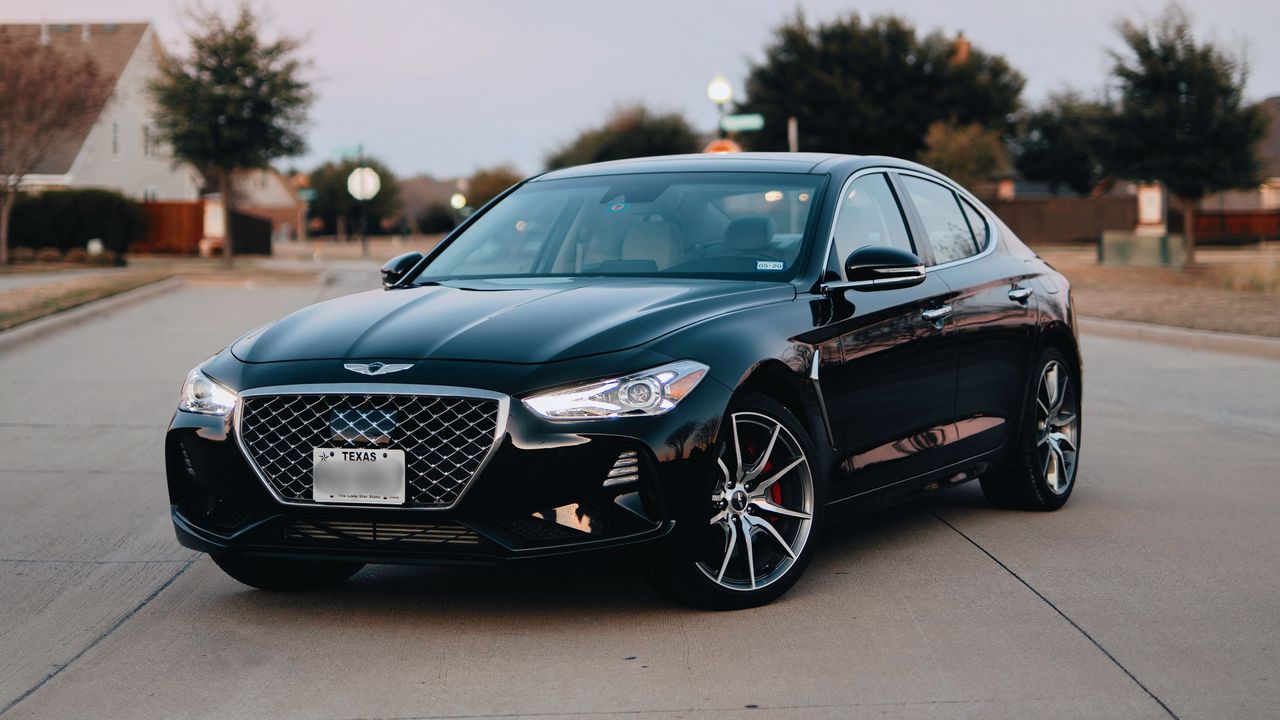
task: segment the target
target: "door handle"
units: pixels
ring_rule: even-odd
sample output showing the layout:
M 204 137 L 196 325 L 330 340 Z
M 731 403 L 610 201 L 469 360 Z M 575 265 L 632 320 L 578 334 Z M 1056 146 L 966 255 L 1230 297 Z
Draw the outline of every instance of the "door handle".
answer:
M 1031 288 L 1023 287 L 1015 287 L 1008 292 L 1009 299 L 1020 303 L 1026 303 L 1033 291 Z
M 937 308 L 928 309 L 921 312 L 921 317 L 925 320 L 939 325 L 952 315 L 952 309 L 951 305 L 944 305 Z

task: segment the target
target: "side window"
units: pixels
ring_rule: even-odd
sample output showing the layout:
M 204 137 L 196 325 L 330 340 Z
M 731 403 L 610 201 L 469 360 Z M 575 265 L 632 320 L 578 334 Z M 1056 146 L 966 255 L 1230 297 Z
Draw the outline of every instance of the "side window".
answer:
M 989 240 L 990 232 L 989 226 L 984 216 L 972 205 L 969 202 L 962 199 L 961 203 L 969 223 L 970 228 L 975 238 L 977 252 L 981 252 Z
M 953 191 L 943 185 L 914 176 L 903 174 L 900 178 L 924 225 L 937 265 L 967 258 L 977 253 L 977 245 L 959 200 Z
M 863 176 L 855 180 L 847 186 L 833 231 L 838 262 L 842 265 L 847 256 L 858 248 L 871 245 L 896 247 L 911 252 L 915 252 L 902 212 L 885 175 L 878 173 Z

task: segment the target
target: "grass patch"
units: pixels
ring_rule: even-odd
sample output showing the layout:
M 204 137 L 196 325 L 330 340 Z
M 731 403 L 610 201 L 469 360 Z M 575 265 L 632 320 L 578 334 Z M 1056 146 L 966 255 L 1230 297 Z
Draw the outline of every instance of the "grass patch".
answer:
M 26 288 L 19 288 L 0 293 L 0 332 L 34 320 L 121 293 L 171 277 L 172 272 L 138 271 L 75 278 Z

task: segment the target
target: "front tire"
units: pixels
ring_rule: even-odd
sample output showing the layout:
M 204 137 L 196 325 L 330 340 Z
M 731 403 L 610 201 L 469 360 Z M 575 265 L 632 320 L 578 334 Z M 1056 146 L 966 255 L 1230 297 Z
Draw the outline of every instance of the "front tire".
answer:
M 654 578 L 659 588 L 679 601 L 701 608 L 727 610 L 753 607 L 769 603 L 791 589 L 809 563 L 821 524 L 823 500 L 813 444 L 805 428 L 784 406 L 767 396 L 743 391 L 731 403 L 716 451 L 715 471 L 707 484 L 705 511 L 696 515 L 698 526 L 681 532 L 674 550 L 656 570 Z
M 1008 465 L 994 470 L 981 478 L 981 487 L 989 503 L 998 507 L 1047 511 L 1057 510 L 1065 504 L 1074 488 L 1079 458 L 1081 417 L 1078 375 L 1060 350 L 1050 346 L 1043 351 L 1036 366 L 1022 427 L 1016 437 L 1013 455 Z
M 338 585 L 363 568 L 364 563 L 308 560 L 291 560 L 216 554 L 211 556 L 214 561 L 227 575 L 244 584 L 259 589 L 284 592 L 298 592 L 324 589 Z

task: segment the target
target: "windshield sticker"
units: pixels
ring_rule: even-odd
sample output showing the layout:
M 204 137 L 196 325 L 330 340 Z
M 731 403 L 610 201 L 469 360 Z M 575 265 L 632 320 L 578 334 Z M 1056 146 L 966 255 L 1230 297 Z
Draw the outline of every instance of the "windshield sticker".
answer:
M 784 269 L 784 262 L 778 261 L 756 261 L 756 270 L 777 271 Z
M 623 203 L 616 203 L 609 208 L 611 212 L 619 212 L 625 210 L 627 204 Z

